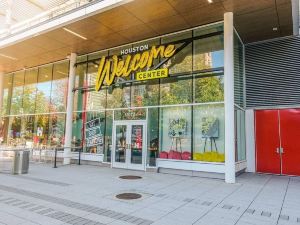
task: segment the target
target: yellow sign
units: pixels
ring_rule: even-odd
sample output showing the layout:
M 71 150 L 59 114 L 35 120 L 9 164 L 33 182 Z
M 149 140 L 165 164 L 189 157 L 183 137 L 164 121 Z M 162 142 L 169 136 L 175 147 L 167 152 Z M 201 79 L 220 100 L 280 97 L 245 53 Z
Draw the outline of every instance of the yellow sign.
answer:
M 102 57 L 99 64 L 96 80 L 95 90 L 98 91 L 100 90 L 105 80 L 107 86 L 111 85 L 116 77 L 127 77 L 133 72 L 147 68 L 151 68 L 153 64 L 153 60 L 159 58 L 169 58 L 173 56 L 175 52 L 175 45 L 171 45 L 163 46 L 163 45 L 158 47 L 154 46 L 149 50 L 141 53 L 137 53 L 133 55 L 127 55 L 125 59 L 119 58 L 116 54 L 109 59 L 105 56 Z
M 168 69 L 166 68 L 162 69 L 152 70 L 151 71 L 139 72 L 137 73 L 136 78 L 138 80 L 144 80 L 155 79 L 168 77 Z

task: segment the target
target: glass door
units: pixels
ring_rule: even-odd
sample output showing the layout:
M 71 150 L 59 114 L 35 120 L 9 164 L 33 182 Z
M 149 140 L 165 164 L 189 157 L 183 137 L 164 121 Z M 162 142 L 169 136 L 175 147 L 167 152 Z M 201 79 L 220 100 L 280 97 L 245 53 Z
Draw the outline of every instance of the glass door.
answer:
M 115 121 L 113 128 L 113 150 L 112 155 L 113 159 L 112 163 L 112 167 L 121 168 L 141 170 L 145 170 L 146 154 L 146 123 L 143 121 Z

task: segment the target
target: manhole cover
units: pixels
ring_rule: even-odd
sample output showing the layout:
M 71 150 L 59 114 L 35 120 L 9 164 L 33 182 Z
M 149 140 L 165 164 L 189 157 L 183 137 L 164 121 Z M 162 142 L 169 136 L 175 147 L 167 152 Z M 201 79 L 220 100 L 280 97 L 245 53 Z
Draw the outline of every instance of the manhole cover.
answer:
M 135 193 L 124 193 L 116 195 L 116 198 L 124 200 L 131 200 L 138 199 L 142 197 L 142 195 Z
M 138 179 L 142 179 L 142 177 L 140 176 L 128 175 L 124 175 L 126 176 L 121 176 L 118 178 L 123 179 L 134 180 Z

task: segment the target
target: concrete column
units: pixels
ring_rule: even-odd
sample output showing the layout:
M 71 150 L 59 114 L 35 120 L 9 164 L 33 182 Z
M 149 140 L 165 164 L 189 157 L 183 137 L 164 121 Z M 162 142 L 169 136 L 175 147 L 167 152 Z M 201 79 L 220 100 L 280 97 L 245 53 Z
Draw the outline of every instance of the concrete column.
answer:
M 233 12 L 226 12 L 224 15 L 224 91 L 225 113 L 225 183 L 235 183 L 235 136 L 234 132 L 235 128 L 234 123 L 234 43 L 233 39 L 234 35 L 233 22 Z
M 65 134 L 65 141 L 64 148 L 65 146 L 64 153 L 64 164 L 70 164 L 71 156 L 71 149 L 70 149 L 72 145 L 72 126 L 73 110 L 74 94 L 73 89 L 75 85 L 75 73 L 76 53 L 71 53 L 70 58 L 69 78 L 68 83 L 67 107 L 66 121 Z

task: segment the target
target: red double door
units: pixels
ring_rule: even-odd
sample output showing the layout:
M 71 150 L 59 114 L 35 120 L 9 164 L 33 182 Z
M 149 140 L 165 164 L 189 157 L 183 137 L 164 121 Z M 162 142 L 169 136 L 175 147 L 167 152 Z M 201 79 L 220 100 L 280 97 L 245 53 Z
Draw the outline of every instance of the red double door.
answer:
M 283 109 L 279 110 L 260 110 L 256 111 L 255 116 L 256 144 L 256 166 L 257 172 L 290 175 L 300 175 L 300 109 Z

